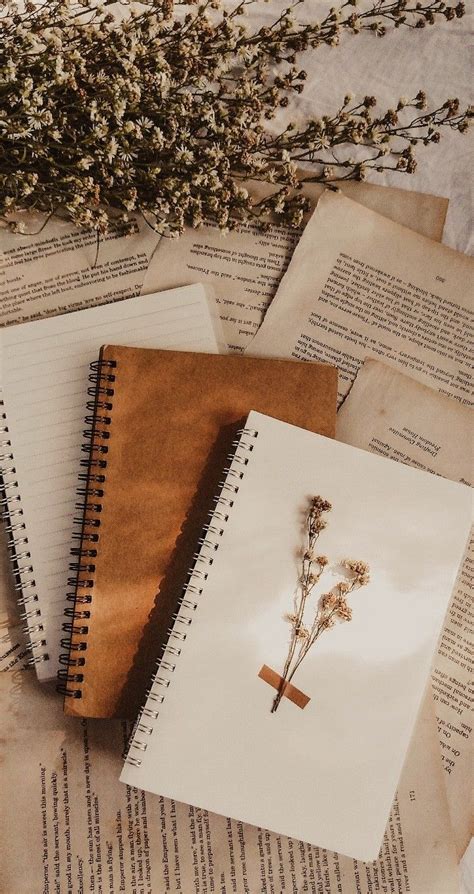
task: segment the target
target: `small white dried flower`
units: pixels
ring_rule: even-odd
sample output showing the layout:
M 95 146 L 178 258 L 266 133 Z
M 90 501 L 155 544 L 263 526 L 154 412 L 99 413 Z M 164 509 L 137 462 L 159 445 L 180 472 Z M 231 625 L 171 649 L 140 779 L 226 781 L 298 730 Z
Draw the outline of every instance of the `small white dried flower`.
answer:
M 13 221 L 8 224 L 9 229 L 14 233 L 19 234 L 24 234 L 26 231 L 26 227 L 24 221 Z
M 110 0 L 56 0 L 52 3 L 0 1 L 0 132 L 5 162 L 0 161 L 0 178 L 8 178 L 0 193 L 0 217 L 13 209 L 62 207 L 77 225 L 103 232 L 121 207 L 132 205 L 153 214 L 153 208 L 165 208 L 158 223 L 173 239 L 189 224 L 196 226 L 210 217 L 225 231 L 244 220 L 260 220 L 263 230 L 273 209 L 288 226 L 299 228 L 305 211 L 289 188 L 298 189 L 296 162 L 307 161 L 313 165 L 312 178 L 320 182 L 351 178 L 362 179 L 387 154 L 390 166 L 411 174 L 416 159 L 401 153 L 415 139 L 417 144 L 437 142 L 442 126 L 464 133 L 472 113 L 450 98 L 420 123 L 396 122 L 400 108 L 423 108 L 427 102 L 423 92 L 389 112 L 374 114 L 375 98 L 367 97 L 348 112 L 349 93 L 337 111 L 298 127 L 294 123 L 270 137 L 267 123 L 302 90 L 306 75 L 295 63 L 296 52 L 337 44 L 343 33 L 352 34 L 363 28 L 383 36 L 388 23 L 422 25 L 440 16 L 448 21 L 462 17 L 464 4 L 426 0 L 424 7 L 393 4 L 392 0 L 369 0 L 363 20 L 347 12 L 348 3 L 333 7 L 319 24 L 297 22 L 289 11 L 262 28 L 245 27 L 245 2 L 237 15 L 224 10 L 218 0 L 207 3 L 189 0 L 184 17 L 174 16 L 173 0 L 143 0 L 138 15 L 127 0 L 120 20 L 109 13 Z M 241 182 L 252 178 L 279 185 L 274 202 L 254 204 Z M 357 160 L 345 161 L 352 142 L 362 147 Z M 41 169 L 41 178 L 34 185 L 27 175 Z M 91 186 L 83 175 L 94 166 L 94 182 Z M 14 170 L 15 189 L 7 182 Z M 126 190 L 137 189 L 134 199 Z M 209 7 L 219 11 L 209 17 Z

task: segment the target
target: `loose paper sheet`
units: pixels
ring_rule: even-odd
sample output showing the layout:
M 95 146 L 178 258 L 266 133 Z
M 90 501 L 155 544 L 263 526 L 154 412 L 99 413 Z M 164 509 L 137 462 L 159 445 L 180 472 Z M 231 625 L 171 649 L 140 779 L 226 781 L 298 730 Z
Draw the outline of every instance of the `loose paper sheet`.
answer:
M 424 702 L 385 835 L 381 859 L 369 865 L 203 811 L 122 785 L 118 780 L 126 729 L 120 721 L 81 721 L 63 716 L 60 700 L 36 682 L 31 672 L 0 674 L 0 710 L 5 722 L 0 752 L 4 767 L 2 792 L 4 801 L 0 822 L 3 856 L 0 868 L 0 888 L 7 894 L 36 894 L 40 891 L 80 894 L 100 890 L 114 894 L 213 894 L 304 894 L 374 894 L 458 894 L 457 870 L 442 780 L 431 699 Z M 28 817 L 28 852 L 25 860 L 25 817 Z
M 225 237 L 215 225 L 195 230 L 188 228 L 179 240 L 162 239 L 153 254 L 143 285 L 143 293 L 199 281 L 211 284 L 215 289 L 226 339 L 231 350 L 242 352 L 254 336 L 274 295 L 304 228 L 294 230 L 285 225 L 272 225 L 266 234 L 256 224 L 247 223 Z M 344 194 L 353 198 L 362 204 L 432 239 L 441 240 L 447 208 L 447 200 L 439 197 L 363 183 L 349 182 L 343 186 Z M 304 192 L 314 208 L 324 188 L 317 184 L 305 184 Z M 257 199 L 267 195 L 272 188 L 265 184 L 252 183 L 250 189 Z
M 474 312 L 471 295 L 474 260 L 429 240 L 336 193 L 325 191 L 293 255 L 291 262 L 259 331 L 248 349 L 251 355 L 331 362 L 339 367 L 339 401 L 343 400 L 366 355 L 382 359 L 418 380 L 466 403 L 472 403 L 470 353 Z
M 28 667 L 28 660 L 31 654 L 26 639 L 24 631 L 21 625 L 19 625 L 8 629 L 0 638 L 0 672 L 10 670 L 14 668 L 21 669 Z
M 337 438 L 347 443 L 467 484 L 472 482 L 473 412 L 377 361 L 367 360 L 362 367 L 348 397 L 338 415 Z M 432 680 L 449 804 L 459 856 L 463 853 L 468 844 L 474 823 L 473 787 L 473 724 L 472 711 L 474 700 L 471 684 L 474 668 L 472 645 L 474 632 L 472 589 L 474 569 L 474 530 L 460 572 L 434 663 Z
M 134 221 L 134 234 L 125 237 L 119 227 L 101 238 L 97 254 L 96 234 L 78 229 L 69 223 L 53 218 L 41 229 L 45 218 L 28 215 L 25 219 L 28 232 L 38 235 L 20 235 L 0 230 L 0 326 L 17 323 L 131 297 L 139 294 L 150 256 L 159 238 L 141 218 Z

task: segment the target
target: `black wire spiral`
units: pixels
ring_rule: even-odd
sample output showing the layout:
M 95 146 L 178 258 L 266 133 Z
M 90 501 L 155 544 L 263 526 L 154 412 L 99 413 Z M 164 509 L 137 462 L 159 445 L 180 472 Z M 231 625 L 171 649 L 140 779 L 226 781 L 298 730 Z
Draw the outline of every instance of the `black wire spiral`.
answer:
M 57 690 L 66 697 L 82 698 L 82 690 L 77 684 L 83 684 L 86 660 L 87 640 L 93 595 L 95 562 L 100 535 L 100 516 L 106 476 L 108 447 L 114 391 L 116 361 L 99 359 L 90 364 L 88 396 L 94 398 L 86 403 L 90 414 L 85 417 L 85 424 L 91 427 L 83 432 L 85 440 L 81 450 L 88 455 L 79 463 L 84 470 L 78 477 L 81 484 L 76 491 L 80 501 L 74 505 L 82 514 L 73 520 L 76 528 L 72 536 L 73 542 L 79 545 L 71 547 L 70 555 L 74 560 L 68 566 L 73 575 L 67 579 L 71 589 L 66 595 L 67 601 L 73 604 L 65 609 L 62 630 L 67 636 L 61 639 L 60 644 L 66 651 L 59 656 L 60 668 L 57 675 L 59 682 Z

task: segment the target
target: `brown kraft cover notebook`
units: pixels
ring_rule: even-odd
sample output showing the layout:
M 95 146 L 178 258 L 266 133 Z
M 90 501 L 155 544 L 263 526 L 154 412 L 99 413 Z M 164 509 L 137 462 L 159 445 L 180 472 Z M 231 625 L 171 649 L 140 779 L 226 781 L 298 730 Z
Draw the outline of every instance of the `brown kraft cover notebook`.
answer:
M 253 358 L 234 355 L 211 355 L 108 345 L 102 348 L 97 367 L 97 393 L 90 437 L 90 458 L 81 539 L 74 551 L 75 591 L 68 596 L 75 603 L 74 619 L 64 627 L 72 631 L 69 656 L 64 655 L 62 676 L 66 713 L 79 716 L 134 718 L 141 707 L 160 652 L 160 644 L 164 644 L 196 550 L 238 430 L 251 409 L 329 437 L 334 437 L 336 416 L 337 370 L 329 365 Z

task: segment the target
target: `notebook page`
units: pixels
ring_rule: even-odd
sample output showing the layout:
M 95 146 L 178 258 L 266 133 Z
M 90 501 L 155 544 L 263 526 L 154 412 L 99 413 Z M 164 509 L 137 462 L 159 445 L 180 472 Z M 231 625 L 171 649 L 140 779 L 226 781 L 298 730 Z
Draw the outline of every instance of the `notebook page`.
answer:
M 28 544 L 27 568 L 31 563 L 34 572 L 25 572 L 25 582 L 35 583 L 24 591 L 27 598 L 37 596 L 37 600 L 27 602 L 25 608 L 33 642 L 46 640 L 46 648 L 39 645 L 32 652 L 36 656 L 47 652 L 49 658 L 36 664 L 39 678 L 48 679 L 56 676 L 67 585 L 73 518 L 82 514 L 76 508 L 79 461 L 87 455 L 80 450 L 84 439 L 86 409 L 89 363 L 96 359 L 101 345 L 110 341 L 140 347 L 152 347 L 218 353 L 214 315 L 203 287 L 196 285 L 110 304 L 7 328 L 2 331 L 3 361 L 3 393 Z
M 250 431 L 230 468 L 243 477 L 230 476 L 222 500 L 208 537 L 219 545 L 203 547 L 176 623 L 177 637 L 159 668 L 132 744 L 121 781 L 362 860 L 376 859 L 428 676 L 431 659 L 470 527 L 471 496 L 465 487 L 251 412 L 247 427 Z M 340 620 L 321 634 L 302 662 L 291 683 L 310 700 L 302 706 L 285 697 L 273 714 L 275 689 L 258 676 L 264 664 L 281 675 L 288 652 L 294 599 L 307 537 L 305 518 L 310 497 L 320 496 L 332 504 L 315 552 L 329 560 L 320 583 L 308 600 L 304 623 L 309 629 L 320 598 L 347 577 L 341 564 L 344 559 L 362 560 L 370 566 L 370 581 L 346 598 L 354 614 L 349 624 Z

